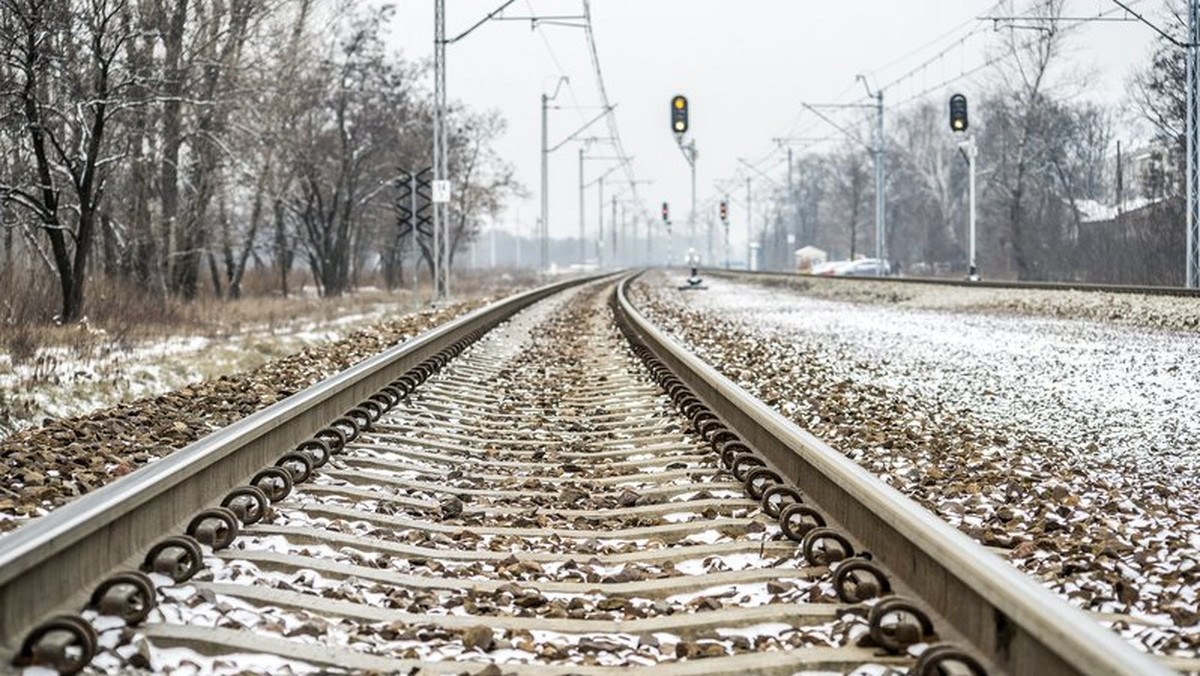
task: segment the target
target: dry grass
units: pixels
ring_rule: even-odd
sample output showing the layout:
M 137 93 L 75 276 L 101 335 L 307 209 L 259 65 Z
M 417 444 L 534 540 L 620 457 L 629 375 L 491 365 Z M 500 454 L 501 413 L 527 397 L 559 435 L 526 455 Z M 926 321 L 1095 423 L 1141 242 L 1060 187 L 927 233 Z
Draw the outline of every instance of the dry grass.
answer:
M 190 302 L 156 293 L 122 280 L 99 277 L 91 281 L 86 289 L 85 319 L 66 326 L 54 322 L 60 303 L 56 279 L 44 271 L 0 271 L 0 288 L 5 290 L 0 299 L 0 354 L 8 354 L 13 365 L 33 363 L 44 348 L 65 348 L 75 357 L 92 358 L 141 343 L 182 335 L 213 337 L 235 335 L 250 329 L 274 331 L 301 322 L 318 323 L 394 304 L 398 311 L 409 311 L 427 303 L 430 289 L 423 285 L 415 300 L 411 288 L 388 291 L 374 285 L 375 279 L 364 280 L 362 289 L 338 298 L 319 298 L 310 286 L 302 287 L 301 274 L 292 275 L 292 294 L 285 298 L 277 292 L 278 275 L 270 271 L 250 271 L 244 284 L 245 297 L 235 300 L 219 298 L 209 292 Z M 470 297 L 498 293 L 537 282 L 530 273 L 488 273 L 456 275 L 454 287 L 455 296 Z

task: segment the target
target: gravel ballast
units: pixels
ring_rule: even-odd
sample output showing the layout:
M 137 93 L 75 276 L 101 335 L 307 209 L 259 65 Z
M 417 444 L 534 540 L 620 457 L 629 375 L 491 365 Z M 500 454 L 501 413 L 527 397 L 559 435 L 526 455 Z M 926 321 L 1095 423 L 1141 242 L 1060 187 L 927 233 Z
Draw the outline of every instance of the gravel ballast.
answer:
M 486 303 L 488 299 L 473 299 L 384 321 L 351 333 L 346 338 L 307 349 L 245 372 L 193 384 L 179 390 L 69 419 L 49 420 L 39 428 L 25 430 L 0 442 L 0 537 L 33 518 L 40 516 L 139 468 L 378 353 Z
M 1127 297 L 1069 292 L 956 289 L 894 284 L 844 284 L 823 280 L 793 284 L 757 284 L 716 277 L 707 279 L 708 290 L 680 292 L 678 276 L 652 272 L 634 284 L 633 301 L 656 322 L 743 387 L 985 546 L 990 546 L 1076 606 L 1089 611 L 1140 648 L 1156 654 L 1195 658 L 1200 650 L 1200 519 L 1195 498 L 1200 450 L 1200 334 L 1200 303 L 1192 299 Z

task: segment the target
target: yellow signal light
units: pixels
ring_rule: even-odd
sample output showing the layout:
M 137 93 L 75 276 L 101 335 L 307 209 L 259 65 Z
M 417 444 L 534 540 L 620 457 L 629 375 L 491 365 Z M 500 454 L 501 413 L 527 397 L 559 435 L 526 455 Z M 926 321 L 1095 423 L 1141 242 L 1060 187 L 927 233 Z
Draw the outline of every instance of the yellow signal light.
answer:
M 688 103 L 687 98 L 683 95 L 675 95 L 671 101 L 671 117 L 672 121 L 671 125 L 674 133 L 682 135 L 688 131 Z

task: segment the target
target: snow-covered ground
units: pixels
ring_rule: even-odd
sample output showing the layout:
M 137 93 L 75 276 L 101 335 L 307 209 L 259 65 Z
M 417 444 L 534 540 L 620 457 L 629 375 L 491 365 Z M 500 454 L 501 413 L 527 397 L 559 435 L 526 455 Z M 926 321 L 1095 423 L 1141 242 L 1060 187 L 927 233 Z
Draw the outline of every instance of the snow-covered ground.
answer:
M 248 327 L 230 335 L 184 335 L 141 343 L 127 349 L 113 346 L 82 357 L 67 347 L 41 348 L 34 358 L 15 365 L 9 355 L 0 352 L 0 438 L 41 423 L 46 418 L 69 418 L 103 408 L 175 390 L 187 384 L 253 368 L 275 358 L 343 337 L 351 331 L 378 321 L 398 311 L 394 303 L 378 303 L 360 311 L 332 319 L 317 321 L 299 318 L 281 325 Z
M 1191 657 L 1200 656 L 1200 506 L 1194 498 L 1200 485 L 1200 331 L 1174 328 L 1198 326 L 1200 303 L 1193 299 L 998 290 L 804 281 L 780 286 L 710 277 L 705 291 L 678 292 L 679 277 L 653 272 L 634 285 L 634 302 L 669 332 L 739 384 L 979 542 L 1006 551 L 1011 561 L 1078 607 L 1110 615 L 1105 622 L 1145 651 Z
M 940 403 L 996 423 L 1018 426 L 1099 458 L 1118 460 L 1155 471 L 1163 462 L 1185 470 L 1182 476 L 1190 484 L 1200 460 L 1200 334 L 1058 318 L 955 313 L 813 299 L 800 294 L 713 279 L 708 292 L 691 295 L 690 306 L 775 331 L 809 349 L 834 350 L 857 365 L 845 371 L 846 377 Z

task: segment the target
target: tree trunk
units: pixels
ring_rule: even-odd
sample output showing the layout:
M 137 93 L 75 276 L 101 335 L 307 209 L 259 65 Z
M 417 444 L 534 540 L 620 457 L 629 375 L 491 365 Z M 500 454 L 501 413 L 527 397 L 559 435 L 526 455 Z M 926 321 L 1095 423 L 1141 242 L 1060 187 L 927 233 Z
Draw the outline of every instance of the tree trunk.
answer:
M 175 269 L 176 260 L 174 255 L 178 247 L 175 242 L 179 205 L 179 161 L 182 143 L 182 101 L 183 81 L 186 76 L 182 63 L 183 40 L 189 0 L 176 0 L 173 12 L 168 14 L 165 7 L 159 6 L 165 21 L 161 29 L 164 54 L 164 63 L 162 125 L 162 155 L 159 186 L 162 222 L 161 266 L 168 274 L 171 292 L 178 292 Z
M 287 298 L 289 294 L 288 276 L 293 262 L 293 254 L 287 240 L 286 225 L 286 220 L 283 201 L 277 198 L 274 202 L 274 210 L 276 255 L 276 262 L 280 276 L 280 289 L 283 297 Z

